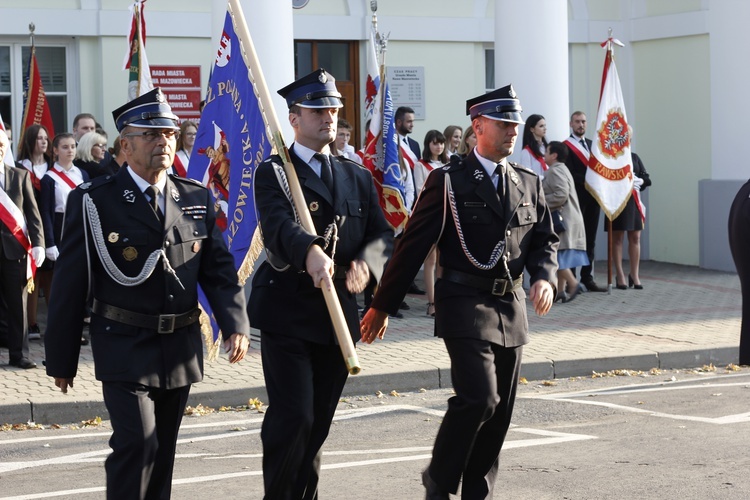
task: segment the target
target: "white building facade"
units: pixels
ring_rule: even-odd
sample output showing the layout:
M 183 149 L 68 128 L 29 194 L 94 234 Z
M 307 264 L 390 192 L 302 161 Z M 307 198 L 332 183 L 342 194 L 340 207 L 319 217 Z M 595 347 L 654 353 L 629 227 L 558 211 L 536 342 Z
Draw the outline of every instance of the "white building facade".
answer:
M 527 115 L 538 112 L 547 118 L 549 140 L 563 140 L 568 134 L 568 116 L 577 109 L 587 113 L 590 126 L 596 116 L 604 55 L 601 45 L 609 31 L 626 45 L 615 53 L 628 116 L 634 131 L 633 149 L 641 156 L 654 184 L 646 192 L 648 218 L 643 240 L 643 258 L 728 271 L 734 270 L 727 242 L 727 210 L 737 190 L 750 176 L 750 167 L 729 154 L 744 143 L 745 131 L 740 117 L 750 115 L 750 94 L 744 90 L 750 71 L 742 56 L 750 52 L 750 40 L 743 31 L 750 22 L 750 1 L 738 0 L 378 0 L 377 11 L 379 30 L 389 35 L 386 66 L 419 72 L 415 87 L 421 95 L 411 96 L 421 107 L 412 137 L 421 143 L 426 131 L 452 125 L 469 126 L 464 101 L 489 89 L 513 82 Z M 92 112 L 112 138 L 116 132 L 110 113 L 127 99 L 127 74 L 123 70 L 131 0 L 0 0 L 0 114 L 14 129 L 20 126 L 23 109 L 23 73 L 30 43 L 28 24 L 34 22 L 38 61 L 58 132 L 70 129 L 77 112 Z M 344 116 L 355 124 L 358 138 L 363 130 L 362 105 L 371 17 L 370 0 L 241 0 L 270 90 L 276 89 L 321 65 L 340 80 L 346 104 Z M 147 0 L 147 53 L 151 65 L 201 66 L 201 88 L 206 87 L 226 9 L 225 0 Z M 598 239 L 597 257 L 606 259 L 606 238 L 603 232 Z M 276 100 L 276 109 L 284 122 L 283 100 Z

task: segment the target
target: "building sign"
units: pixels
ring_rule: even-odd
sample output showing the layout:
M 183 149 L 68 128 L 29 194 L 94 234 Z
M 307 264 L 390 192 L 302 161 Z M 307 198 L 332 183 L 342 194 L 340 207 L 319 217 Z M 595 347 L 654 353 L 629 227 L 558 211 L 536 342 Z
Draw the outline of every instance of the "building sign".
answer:
M 155 87 L 161 87 L 174 113 L 179 117 L 181 121 L 188 120 L 199 122 L 200 116 L 200 102 L 202 98 L 201 81 L 200 76 L 201 66 L 161 65 L 150 65 L 152 80 Z
M 426 119 L 425 108 L 425 94 L 424 87 L 425 83 L 424 74 L 424 67 L 387 67 L 387 78 L 389 83 L 392 99 L 395 107 L 406 106 L 413 108 L 415 112 L 415 118 L 422 120 Z

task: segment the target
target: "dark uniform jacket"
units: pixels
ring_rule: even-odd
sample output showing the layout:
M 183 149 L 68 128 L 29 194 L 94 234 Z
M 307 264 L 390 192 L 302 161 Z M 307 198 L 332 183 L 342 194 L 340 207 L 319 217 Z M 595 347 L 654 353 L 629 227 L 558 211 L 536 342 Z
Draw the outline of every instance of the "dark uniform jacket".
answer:
M 36 201 L 31 179 L 28 172 L 25 168 L 10 167 L 0 162 L 0 175 L 5 175 L 5 190 L 8 196 L 25 216 L 31 247 L 44 247 L 45 243 L 42 222 Z M 10 260 L 21 259 L 27 255 L 25 250 L 4 223 L 0 222 L 0 245 L 2 245 L 5 258 Z
M 275 156 L 261 164 L 256 171 L 255 184 L 255 200 L 264 242 L 269 258 L 255 273 L 248 310 L 252 326 L 263 331 L 295 337 L 322 344 L 335 343 L 333 329 L 322 291 L 315 287 L 309 275 L 305 271 L 305 259 L 310 245 L 322 243 L 324 231 L 329 224 L 335 221 L 338 228 L 338 238 L 334 258 L 337 272 L 334 284 L 354 343 L 360 338 L 359 321 L 355 296 L 346 289 L 344 275 L 353 260 L 364 260 L 375 278 L 379 280 L 392 248 L 393 231 L 382 214 L 371 173 L 360 165 L 343 157 L 330 157 L 334 184 L 334 196 L 330 195 L 320 177 L 291 150 L 290 153 L 317 235 L 309 234 L 295 219 L 290 202 L 282 190 L 271 162 L 281 165 L 280 157 Z M 326 251 L 331 256 L 331 245 Z
M 98 178 L 81 185 L 69 195 L 59 258 L 56 262 L 45 340 L 47 375 L 67 379 L 76 375 L 83 315 L 89 284 L 95 300 L 130 311 L 151 315 L 184 313 L 198 307 L 198 284 L 206 295 L 225 338 L 236 332 L 249 333 L 243 291 L 238 282 L 233 260 L 216 225 L 212 202 L 207 189 L 195 181 L 169 176 L 166 183 L 164 225 L 159 221 L 127 169 L 122 169 L 117 175 Z M 197 322 L 167 334 L 114 321 L 92 314 L 90 330 L 97 379 L 104 381 L 125 381 L 169 389 L 184 386 L 201 380 L 203 371 L 203 340 Z M 114 281 L 103 267 L 88 222 L 84 233 L 83 216 L 83 196 L 89 194 L 97 208 L 107 255 L 126 276 L 139 276 L 149 255 L 162 247 L 184 288 L 166 271 L 163 258 L 158 261 L 152 275 L 142 285 L 124 286 Z
M 502 206 L 496 188 L 473 152 L 463 160 L 454 160 L 445 167 L 431 172 L 395 253 L 388 265 L 394 272 L 387 272 L 373 301 L 372 307 L 391 313 L 396 312 L 408 288 L 433 244 L 437 243 L 440 267 L 489 278 L 507 278 L 502 259 L 493 269 L 481 270 L 471 263 L 462 246 L 452 214 L 445 187 L 446 175 L 450 176 L 456 207 L 466 249 L 481 264 L 488 263 L 493 249 L 504 237 L 509 255 L 508 265 L 512 279 L 521 277 L 524 267 L 529 271 L 532 284 L 538 280 L 547 280 L 556 288 L 558 238 L 554 232 L 539 178 L 529 170 L 509 164 L 507 206 Z M 491 295 L 489 288 L 485 290 L 438 278 L 436 285 L 436 336 L 446 338 L 478 338 L 508 347 L 515 347 L 527 343 L 528 324 L 524 289 L 520 287 L 502 296 Z

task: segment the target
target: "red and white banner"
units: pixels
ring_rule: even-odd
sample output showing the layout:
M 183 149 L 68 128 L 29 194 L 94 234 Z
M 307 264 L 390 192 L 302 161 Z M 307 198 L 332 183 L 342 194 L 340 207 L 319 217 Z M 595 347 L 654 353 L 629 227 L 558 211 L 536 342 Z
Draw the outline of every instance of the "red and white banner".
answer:
M 405 204 L 405 188 L 399 165 L 398 141 L 395 129 L 393 104 L 387 82 L 381 77 L 373 33 L 370 38 L 365 108 L 370 123 L 366 134 L 365 147 L 362 153 L 363 165 L 372 172 L 381 207 L 387 222 L 398 232 L 404 228 L 408 218 L 408 213 Z
M 585 180 L 587 189 L 597 200 L 603 211 L 610 220 L 616 218 L 626 205 L 633 189 L 633 172 L 631 152 L 631 143 L 632 131 L 627 121 L 624 103 L 619 78 L 613 56 L 613 44 L 623 45 L 618 41 L 611 37 L 601 45 L 607 50 L 604 67 L 602 86 L 598 113 L 595 124 L 593 145 Z

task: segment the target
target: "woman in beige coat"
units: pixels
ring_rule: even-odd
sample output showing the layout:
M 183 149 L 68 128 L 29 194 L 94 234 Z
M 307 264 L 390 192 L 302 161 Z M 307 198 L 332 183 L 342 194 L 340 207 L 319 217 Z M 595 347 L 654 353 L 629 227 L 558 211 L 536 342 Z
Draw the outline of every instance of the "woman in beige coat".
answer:
M 542 184 L 547 204 L 552 211 L 559 210 L 562 215 L 566 230 L 558 234 L 560 241 L 558 252 L 558 260 L 559 264 L 558 279 L 560 293 L 558 297 L 564 302 L 568 302 L 574 299 L 580 291 L 580 286 L 573 271 L 576 267 L 590 264 L 586 252 L 586 235 L 580 207 L 571 173 L 564 163 L 568 153 L 568 147 L 558 141 L 553 141 L 548 144 L 545 154 L 545 161 L 549 167 L 545 174 Z

